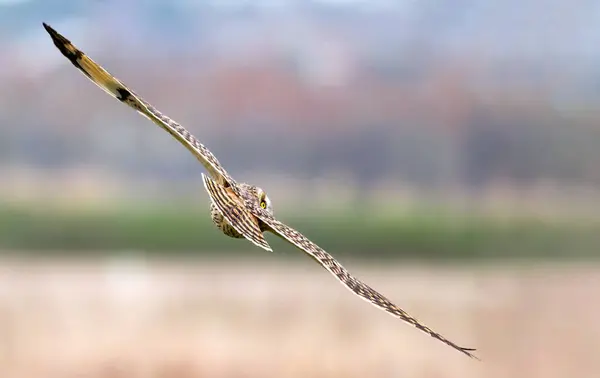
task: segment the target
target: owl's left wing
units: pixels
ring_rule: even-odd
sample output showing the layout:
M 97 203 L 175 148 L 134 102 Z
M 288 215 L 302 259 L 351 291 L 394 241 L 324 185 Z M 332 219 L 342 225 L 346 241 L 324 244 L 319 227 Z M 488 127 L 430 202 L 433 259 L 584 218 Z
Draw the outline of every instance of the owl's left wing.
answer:
M 253 209 L 253 213 L 261 220 L 276 234 L 294 245 L 298 248 L 306 253 L 336 277 L 341 283 L 355 294 L 377 307 L 410 324 L 434 338 L 473 358 L 478 358 L 471 353 L 474 349 L 459 346 L 421 323 L 416 319 L 397 306 L 384 296 L 353 276 L 337 261 L 329 254 L 302 234 L 277 220 L 261 209 Z

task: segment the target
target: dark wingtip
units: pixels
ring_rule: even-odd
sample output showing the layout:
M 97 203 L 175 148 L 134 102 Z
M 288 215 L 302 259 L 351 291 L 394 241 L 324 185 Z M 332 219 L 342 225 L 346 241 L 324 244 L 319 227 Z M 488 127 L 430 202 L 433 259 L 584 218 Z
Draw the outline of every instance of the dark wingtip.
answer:
M 49 25 L 44 22 L 43 21 L 43 26 L 45 30 L 46 30 L 53 40 L 56 45 L 58 41 L 59 43 L 64 44 L 70 43 L 70 42 Z
M 67 58 L 78 68 L 85 72 L 79 65 L 77 61 L 82 55 L 81 51 L 78 50 L 68 39 L 63 36 L 50 26 L 43 21 L 43 27 L 48 33 L 52 39 L 54 44 L 63 55 Z
M 44 22 L 42 24 L 44 28 L 50 35 L 54 40 L 55 38 L 56 37 L 61 35 L 49 25 Z
M 476 350 L 477 349 L 469 348 L 462 348 L 459 350 L 471 358 L 475 359 L 479 361 L 481 361 L 481 359 L 470 352 L 475 352 Z

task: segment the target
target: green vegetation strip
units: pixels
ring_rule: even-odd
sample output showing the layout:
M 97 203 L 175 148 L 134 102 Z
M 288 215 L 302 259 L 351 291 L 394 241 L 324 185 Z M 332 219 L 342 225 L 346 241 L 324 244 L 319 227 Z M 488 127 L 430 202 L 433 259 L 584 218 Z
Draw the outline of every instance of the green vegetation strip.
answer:
M 600 255 L 600 222 L 582 221 L 542 221 L 530 218 L 504 220 L 492 217 L 459 215 L 448 212 L 425 212 L 413 211 L 376 218 L 367 218 L 349 210 L 325 216 L 295 217 L 290 214 L 278 214 L 284 221 L 293 226 L 333 254 L 364 259 L 393 259 L 397 258 L 450 260 L 455 259 L 518 258 L 594 258 Z M 163 208 L 117 208 L 101 211 L 85 210 L 71 211 L 41 210 L 34 207 L 0 206 L 0 249 L 7 251 L 52 254 L 85 253 L 100 253 L 136 250 L 154 254 L 208 255 L 225 251 L 229 253 L 246 253 L 252 246 L 243 241 L 225 237 L 212 224 L 206 211 L 176 206 Z M 272 235 L 267 238 L 276 250 L 289 254 L 290 247 Z

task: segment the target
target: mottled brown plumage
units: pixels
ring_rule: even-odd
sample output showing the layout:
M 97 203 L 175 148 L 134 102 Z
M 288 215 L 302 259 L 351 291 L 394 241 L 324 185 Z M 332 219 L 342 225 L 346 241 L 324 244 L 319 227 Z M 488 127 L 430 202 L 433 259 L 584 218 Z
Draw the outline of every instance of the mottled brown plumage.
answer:
M 220 185 L 215 181 L 202 173 L 205 188 L 209 194 L 211 201 L 211 213 L 214 214 L 214 208 L 221 216 L 213 215 L 213 220 L 217 226 L 227 235 L 236 238 L 245 237 L 256 245 L 267 250 L 271 251 L 270 247 L 264 238 L 258 219 L 247 211 L 243 202 L 231 189 Z M 258 198 L 257 188 L 242 183 L 239 187 L 241 193 L 247 193 L 248 197 L 254 200 Z
M 353 276 L 338 262 L 330 255 L 300 233 L 275 219 L 270 201 L 263 190 L 255 186 L 237 182 L 232 179 L 212 153 L 183 127 L 156 109 L 74 46 L 71 42 L 44 23 L 44 27 L 50 35 L 55 45 L 64 56 L 89 79 L 113 97 L 126 104 L 154 122 L 180 142 L 202 163 L 209 173 L 210 177 L 203 174 L 204 185 L 211 200 L 210 212 L 212 220 L 225 235 L 235 238 L 246 238 L 256 245 L 270 251 L 270 247 L 263 236 L 263 232 L 270 231 L 292 244 L 307 254 L 333 275 L 347 288 L 355 294 L 377 307 L 410 324 L 434 338 L 471 357 L 476 357 L 471 353 L 474 349 L 461 347 L 425 326 L 389 300 L 384 296 Z

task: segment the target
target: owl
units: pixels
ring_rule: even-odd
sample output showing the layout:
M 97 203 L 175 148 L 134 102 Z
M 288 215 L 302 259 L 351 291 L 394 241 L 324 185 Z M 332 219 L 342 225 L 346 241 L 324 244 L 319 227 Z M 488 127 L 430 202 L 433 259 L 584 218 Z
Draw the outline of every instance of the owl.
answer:
M 282 238 L 305 253 L 319 264 L 354 294 L 378 308 L 410 324 L 423 332 L 468 356 L 477 358 L 472 353 L 475 349 L 461 347 L 423 324 L 396 305 L 383 295 L 352 275 L 335 259 L 323 249 L 300 233 L 275 218 L 271 201 L 264 190 L 256 186 L 238 182 L 231 177 L 212 153 L 182 126 L 161 112 L 91 59 L 68 40 L 44 22 L 44 27 L 51 37 L 54 44 L 63 55 L 82 73 L 95 84 L 111 96 L 132 108 L 167 132 L 189 150 L 205 168 L 209 175 L 202 173 L 203 183 L 211 202 L 210 211 L 212 221 L 226 235 L 233 238 L 246 239 L 262 249 L 273 251 L 263 235 L 268 231 Z

